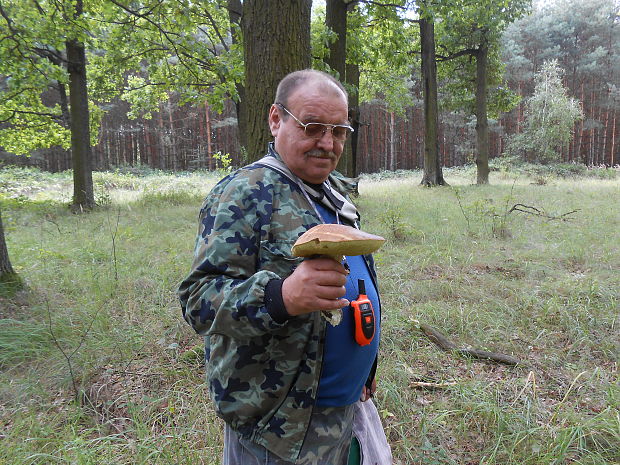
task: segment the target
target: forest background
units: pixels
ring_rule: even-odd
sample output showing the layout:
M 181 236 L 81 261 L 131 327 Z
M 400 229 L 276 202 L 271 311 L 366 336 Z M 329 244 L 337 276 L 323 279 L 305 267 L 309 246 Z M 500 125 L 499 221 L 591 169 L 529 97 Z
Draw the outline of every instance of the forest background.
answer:
M 169 170 L 186 170 L 217 167 L 217 155 L 230 154 L 233 165 L 239 166 L 258 156 L 248 154 L 239 131 L 237 112 L 243 93 L 243 51 L 236 36 L 240 19 L 230 14 L 241 6 L 219 2 L 201 2 L 203 10 L 191 13 L 187 8 L 183 22 L 168 16 L 181 14 L 184 2 L 163 2 L 159 10 L 151 9 L 152 20 L 146 14 L 148 3 L 140 11 L 109 11 L 115 2 L 93 2 L 89 15 L 107 21 L 108 26 L 85 24 L 92 31 L 87 52 L 89 98 L 93 131 L 92 167 L 99 170 L 122 166 L 141 166 Z M 441 166 L 460 166 L 476 159 L 476 120 L 474 102 L 476 71 L 475 51 L 481 41 L 481 31 L 488 31 L 489 48 L 488 79 L 489 152 L 491 159 L 505 153 L 509 139 L 526 128 L 526 99 L 534 93 L 537 73 L 545 62 L 556 60 L 566 92 L 577 100 L 584 112 L 571 129 L 575 137 L 558 149 L 557 160 L 594 165 L 617 165 L 620 94 L 620 59 L 618 55 L 618 3 L 611 0 L 563 1 L 538 3 L 529 11 L 527 2 L 491 2 L 493 9 L 482 2 L 473 12 L 466 2 L 454 2 L 442 8 L 434 7 L 439 107 L 438 149 Z M 337 29 L 346 27 L 346 62 L 352 72 L 349 87 L 356 103 L 359 96 L 356 166 L 348 175 L 423 167 L 425 145 L 422 82 L 420 59 L 420 30 L 417 23 L 423 3 L 392 2 L 383 7 L 381 2 L 349 2 L 347 16 L 330 30 L 326 28 L 325 6 L 320 3 L 313 10 L 311 25 L 312 67 L 339 72 L 331 59 Z M 5 102 L 0 133 L 0 145 L 7 149 L 0 156 L 4 163 L 33 165 L 54 172 L 71 168 L 67 102 L 62 101 L 59 85 L 50 85 L 38 105 L 20 107 L 25 99 Z M 49 73 L 55 44 L 41 46 L 31 73 Z M 490 9 L 498 20 L 483 19 L 479 11 Z M 135 21 L 135 25 L 112 28 L 112 22 Z M 31 155 L 26 159 L 9 155 L 11 151 Z M 34 93 L 29 96 L 39 102 L 40 85 Z M 9 110 L 24 110 L 18 117 Z M 50 27 L 39 34 L 53 34 Z M 132 33 L 131 41 L 121 36 Z M 162 22 L 154 26 L 146 20 Z M 5 82 L 6 89 L 16 86 Z
M 376 401 L 397 464 L 608 465 L 620 463 L 619 305 L 620 254 L 616 232 L 620 219 L 620 183 L 617 164 L 618 56 L 618 1 L 530 3 L 525 1 L 355 2 L 329 0 L 312 14 L 310 0 L 264 1 L 43 1 L 0 0 L 0 144 L 6 151 L 0 174 L 0 204 L 16 274 L 10 266 L 0 223 L 0 464 L 218 464 L 221 456 L 222 424 L 213 412 L 204 378 L 203 343 L 182 320 L 174 289 L 190 265 L 198 207 L 210 187 L 229 170 L 261 155 L 265 144 L 265 116 L 277 79 L 289 70 L 310 66 L 338 73 L 349 87 L 358 143 L 347 148 L 341 168 L 348 176 L 362 174 L 356 201 L 364 213 L 364 228 L 389 239 L 376 256 L 385 315 Z M 446 334 L 455 345 L 440 352 L 432 328 Z M 51 172 L 7 165 L 33 164 Z M 489 351 L 504 360 L 489 360 Z

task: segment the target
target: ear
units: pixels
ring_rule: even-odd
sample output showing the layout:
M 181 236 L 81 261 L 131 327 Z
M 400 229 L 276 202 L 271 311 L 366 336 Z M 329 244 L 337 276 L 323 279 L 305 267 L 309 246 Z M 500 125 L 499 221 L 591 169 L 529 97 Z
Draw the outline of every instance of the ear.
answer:
M 280 125 L 281 125 L 282 121 L 280 117 L 280 112 L 278 111 L 278 107 L 273 103 L 270 109 L 268 120 L 271 133 L 273 137 L 276 137 L 278 133 Z

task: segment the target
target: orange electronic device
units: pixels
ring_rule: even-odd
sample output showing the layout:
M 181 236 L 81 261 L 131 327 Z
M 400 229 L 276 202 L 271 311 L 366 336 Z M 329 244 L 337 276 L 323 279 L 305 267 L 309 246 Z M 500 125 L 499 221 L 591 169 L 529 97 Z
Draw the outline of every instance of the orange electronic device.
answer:
M 373 340 L 375 332 L 375 316 L 372 304 L 367 295 L 366 294 L 364 279 L 358 279 L 359 295 L 357 299 L 350 303 L 354 313 L 354 325 L 355 329 L 354 333 L 354 337 L 357 343 L 361 346 L 368 345 Z

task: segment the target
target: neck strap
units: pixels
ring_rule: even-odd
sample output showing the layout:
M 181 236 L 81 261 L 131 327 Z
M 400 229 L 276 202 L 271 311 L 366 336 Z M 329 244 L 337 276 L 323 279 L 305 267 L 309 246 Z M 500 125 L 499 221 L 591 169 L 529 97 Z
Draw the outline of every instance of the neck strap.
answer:
M 268 154 L 257 162 L 256 164 L 270 168 L 282 174 L 298 185 L 309 202 L 313 207 L 318 216 L 322 219 L 321 215 L 314 206 L 313 199 L 321 205 L 335 213 L 338 223 L 341 217 L 350 224 L 357 226 L 358 216 L 356 207 L 347 199 L 331 186 L 329 179 L 320 185 L 321 189 L 316 189 L 310 186 L 293 174 L 279 156 L 270 143 Z

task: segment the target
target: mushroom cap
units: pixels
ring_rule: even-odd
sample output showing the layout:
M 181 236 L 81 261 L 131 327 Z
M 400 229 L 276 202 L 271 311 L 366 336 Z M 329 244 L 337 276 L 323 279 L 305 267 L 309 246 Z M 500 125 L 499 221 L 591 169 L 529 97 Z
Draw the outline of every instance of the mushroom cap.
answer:
M 362 255 L 371 253 L 379 249 L 386 240 L 382 237 L 364 232 L 353 227 L 339 224 L 320 224 L 313 227 L 300 236 L 292 247 L 292 255 L 298 257 L 307 257 L 315 255 L 327 255 L 336 257 Z

